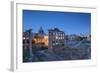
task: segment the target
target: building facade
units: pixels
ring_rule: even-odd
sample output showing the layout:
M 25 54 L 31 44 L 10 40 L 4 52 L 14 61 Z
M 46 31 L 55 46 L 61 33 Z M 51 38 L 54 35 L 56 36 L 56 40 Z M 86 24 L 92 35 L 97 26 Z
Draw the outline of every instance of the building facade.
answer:
M 41 26 L 38 32 L 38 34 L 37 32 L 33 38 L 34 43 L 35 42 L 34 44 L 40 47 L 45 46 L 43 47 L 48 47 L 48 37 L 45 33 L 42 27 Z
M 55 29 L 50 29 L 48 32 L 49 41 L 48 50 L 52 52 L 58 52 L 65 48 L 66 44 L 65 35 L 65 33 L 57 28 L 53 28 Z

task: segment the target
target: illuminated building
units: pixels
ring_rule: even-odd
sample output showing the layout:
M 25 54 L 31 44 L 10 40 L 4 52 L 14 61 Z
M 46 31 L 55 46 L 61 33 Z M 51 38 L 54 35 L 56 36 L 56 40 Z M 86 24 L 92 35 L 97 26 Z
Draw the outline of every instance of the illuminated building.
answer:
M 38 36 L 32 39 L 36 42 L 33 44 L 40 46 L 40 47 L 43 46 L 48 47 L 48 36 L 45 35 L 44 37 Z
M 65 49 L 65 42 L 66 44 L 65 37 L 65 33 L 57 28 L 53 29 L 50 29 L 49 32 L 49 48 L 48 46 L 49 51 L 61 51 L 64 47 Z
M 33 40 L 35 43 L 35 45 L 39 46 L 42 47 L 40 46 L 44 46 L 48 47 L 48 37 L 44 32 L 41 26 L 38 32 L 39 33 L 36 33 L 33 39 Z

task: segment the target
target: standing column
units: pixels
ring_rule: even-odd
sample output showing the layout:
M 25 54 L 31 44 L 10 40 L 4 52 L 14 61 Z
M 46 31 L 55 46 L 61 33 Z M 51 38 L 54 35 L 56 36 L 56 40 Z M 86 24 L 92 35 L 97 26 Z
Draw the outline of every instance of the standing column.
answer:
M 29 54 L 30 56 L 29 61 L 32 62 L 33 53 L 32 52 L 32 36 L 33 38 L 32 33 L 32 29 L 30 29 L 29 32 Z

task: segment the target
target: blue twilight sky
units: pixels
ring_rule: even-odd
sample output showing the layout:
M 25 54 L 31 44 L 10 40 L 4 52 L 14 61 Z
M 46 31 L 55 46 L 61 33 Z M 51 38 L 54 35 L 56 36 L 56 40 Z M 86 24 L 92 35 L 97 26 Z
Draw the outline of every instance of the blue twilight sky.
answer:
M 91 14 L 89 13 L 85 13 L 69 12 L 63 12 L 49 11 L 45 11 L 29 10 L 23 10 L 23 31 L 27 30 L 28 29 L 32 28 L 33 33 L 38 32 L 39 29 L 42 25 L 43 30 L 44 28 L 45 33 L 48 33 L 48 29 L 57 28 L 58 28 L 63 31 L 67 34 L 79 34 L 81 33 L 86 34 L 90 34 L 91 22 Z

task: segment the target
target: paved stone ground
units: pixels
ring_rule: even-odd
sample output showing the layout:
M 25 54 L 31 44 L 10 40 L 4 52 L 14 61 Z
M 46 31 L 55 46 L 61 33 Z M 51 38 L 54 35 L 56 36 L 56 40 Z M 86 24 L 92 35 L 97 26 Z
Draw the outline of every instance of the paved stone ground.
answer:
M 69 42 L 68 40 L 67 46 L 68 44 L 68 48 L 65 48 L 62 53 L 58 53 L 52 52 L 51 54 L 48 50 L 48 49 L 43 50 L 39 51 L 36 51 L 34 52 L 32 57 L 30 58 L 32 58 L 32 62 L 36 62 L 47 61 L 54 61 L 69 60 L 77 60 L 90 59 L 91 57 L 91 52 L 90 45 L 91 47 L 90 43 L 87 43 L 89 42 L 82 40 L 84 41 L 71 41 Z M 26 61 L 23 62 L 31 62 L 29 61 L 28 60 L 28 56 Z

